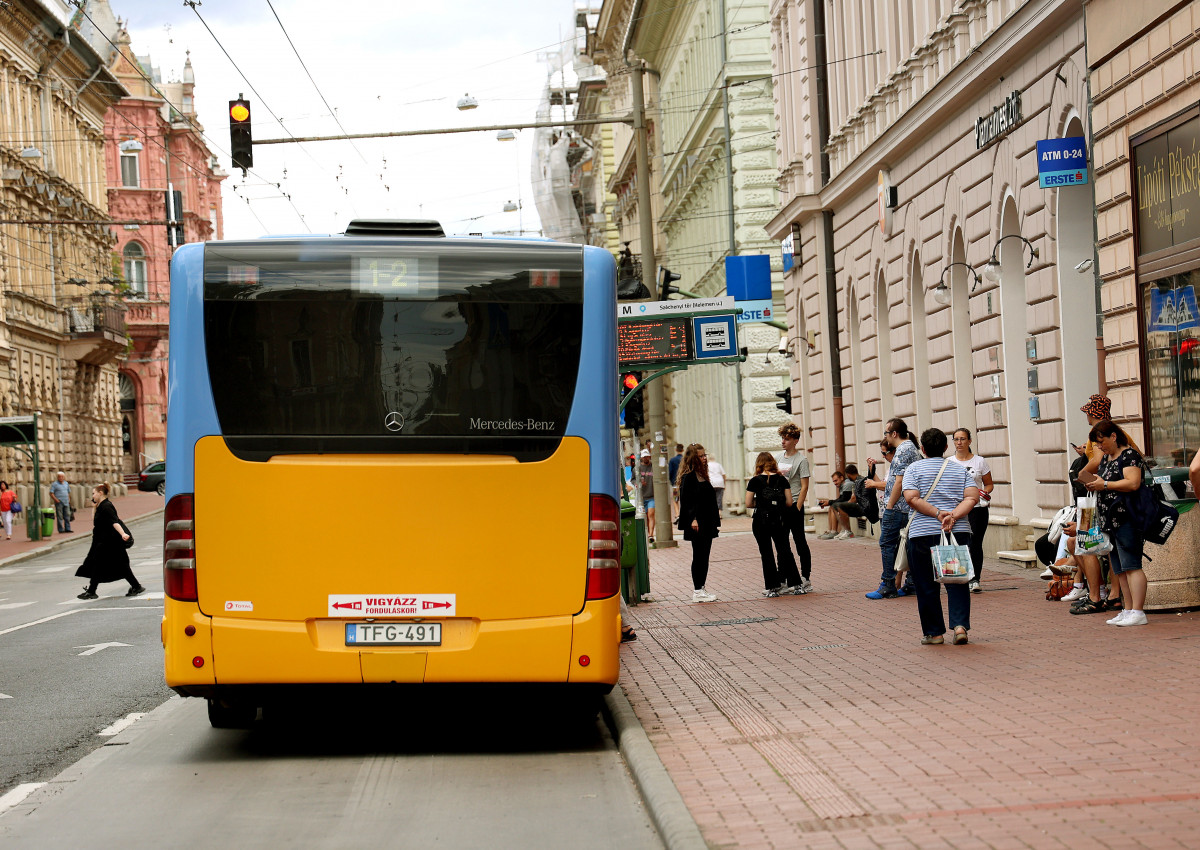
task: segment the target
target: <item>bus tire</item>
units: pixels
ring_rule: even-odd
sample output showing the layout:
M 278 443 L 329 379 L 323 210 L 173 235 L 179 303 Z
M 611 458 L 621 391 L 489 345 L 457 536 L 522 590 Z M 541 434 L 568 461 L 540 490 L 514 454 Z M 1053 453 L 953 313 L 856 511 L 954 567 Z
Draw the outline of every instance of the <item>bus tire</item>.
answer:
M 258 711 L 256 706 L 240 702 L 232 702 L 216 698 L 209 698 L 207 702 L 208 706 L 208 716 L 211 726 L 216 729 L 243 729 L 250 728 L 257 716 Z

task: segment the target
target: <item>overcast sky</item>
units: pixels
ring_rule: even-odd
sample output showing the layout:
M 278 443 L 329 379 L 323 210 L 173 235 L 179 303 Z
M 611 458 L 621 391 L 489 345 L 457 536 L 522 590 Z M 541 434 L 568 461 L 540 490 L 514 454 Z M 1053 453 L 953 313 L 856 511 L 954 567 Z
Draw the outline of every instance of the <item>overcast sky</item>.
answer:
M 497 141 L 495 132 L 379 140 L 254 146 L 254 167 L 245 179 L 230 164 L 227 103 L 242 93 L 251 101 L 254 139 L 341 133 L 321 95 L 349 134 L 532 121 L 548 73 L 542 55 L 573 35 L 573 3 L 568 0 L 463 0 L 449 5 L 431 0 L 271 0 L 282 26 L 266 0 L 204 0 L 194 11 L 180 0 L 110 0 L 114 13 L 126 21 L 136 55 L 150 55 L 166 81 L 178 80 L 189 50 L 195 78 L 196 107 L 210 148 L 231 176 L 223 183 L 225 238 L 248 238 L 269 234 L 341 232 L 353 217 L 436 218 L 451 233 L 536 230 L 539 225 L 529 183 L 532 131 L 519 131 L 517 143 Z M 467 92 L 478 99 L 480 108 L 460 113 L 455 104 Z M 501 212 L 507 200 L 521 203 L 521 212 Z

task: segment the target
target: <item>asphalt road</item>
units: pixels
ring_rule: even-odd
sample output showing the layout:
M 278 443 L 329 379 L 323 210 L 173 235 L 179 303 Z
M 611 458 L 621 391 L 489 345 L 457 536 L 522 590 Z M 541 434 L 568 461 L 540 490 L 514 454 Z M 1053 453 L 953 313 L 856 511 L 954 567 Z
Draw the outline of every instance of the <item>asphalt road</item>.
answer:
M 151 711 L 172 695 L 163 682 L 159 623 L 162 615 L 161 568 L 162 523 L 160 516 L 130 526 L 137 542 L 130 552 L 134 573 L 150 592 L 132 600 L 123 596 L 128 587 L 124 582 L 101 585 L 99 599 L 85 602 L 75 598 L 85 582 L 73 575 L 85 555 L 90 536 L 82 533 L 76 543 L 0 569 L 0 795 L 22 783 L 45 781 L 112 738 L 99 734 L 130 714 Z
M 85 553 L 83 542 L 0 570 L 0 695 L 0 760 L 0 845 L 7 850 L 29 847 L 157 848 L 180 841 L 195 847 L 287 846 L 300 848 L 427 847 L 558 847 L 635 850 L 662 846 L 619 752 L 601 720 L 524 691 L 406 689 L 373 694 L 351 691 L 274 708 L 248 730 L 212 730 L 203 700 L 175 698 L 161 681 L 161 518 L 130 526 L 135 535 L 134 572 L 152 593 L 127 600 L 123 584 L 103 585 L 98 601 L 80 602 L 73 572 Z

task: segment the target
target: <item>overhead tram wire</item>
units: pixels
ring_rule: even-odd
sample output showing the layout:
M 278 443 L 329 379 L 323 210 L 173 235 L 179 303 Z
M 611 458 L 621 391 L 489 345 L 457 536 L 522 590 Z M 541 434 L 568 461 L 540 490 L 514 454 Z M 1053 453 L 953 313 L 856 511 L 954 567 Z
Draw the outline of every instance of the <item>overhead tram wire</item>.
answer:
M 199 0 L 183 0 L 185 6 L 190 7 L 231 64 L 242 78 L 251 92 L 257 97 L 259 102 L 267 111 L 287 136 L 295 140 L 295 137 L 275 112 L 269 106 L 235 61 L 198 11 Z M 302 149 L 309 158 L 323 171 L 329 173 L 315 156 L 302 145 Z
M 345 134 L 349 135 L 348 132 L 340 122 L 334 109 L 328 102 L 319 88 L 278 15 L 271 0 L 266 0 L 269 7 L 284 35 L 313 86 L 324 104 L 329 111 L 338 127 Z M 350 142 L 351 146 L 360 157 L 364 163 L 369 164 L 366 158 L 351 139 Z
M 212 150 L 217 151 L 226 157 L 231 156 L 229 152 L 212 139 L 185 114 L 180 111 L 179 116 Z M 114 50 L 118 50 L 117 46 L 104 34 L 102 30 L 84 9 L 82 0 L 69 0 L 93 26 L 95 30 Z M 169 99 L 142 70 L 135 62 L 133 68 L 146 84 L 166 103 L 170 103 Z M 304 227 L 311 232 L 303 215 L 291 200 L 289 195 L 284 194 Z M 276 185 L 274 181 L 269 181 L 265 176 L 254 171 L 250 171 L 265 182 Z M 128 123 L 133 123 L 127 117 L 121 116 Z

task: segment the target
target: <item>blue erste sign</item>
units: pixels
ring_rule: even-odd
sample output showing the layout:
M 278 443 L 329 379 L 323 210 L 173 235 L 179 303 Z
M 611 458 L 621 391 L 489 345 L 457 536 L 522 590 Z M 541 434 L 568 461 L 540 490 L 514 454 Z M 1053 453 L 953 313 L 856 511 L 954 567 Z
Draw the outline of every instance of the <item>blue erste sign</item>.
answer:
M 1036 144 L 1040 188 L 1055 188 L 1064 186 L 1084 184 L 1088 183 L 1088 166 L 1086 145 L 1084 137 L 1070 137 L 1057 139 L 1039 140 Z

